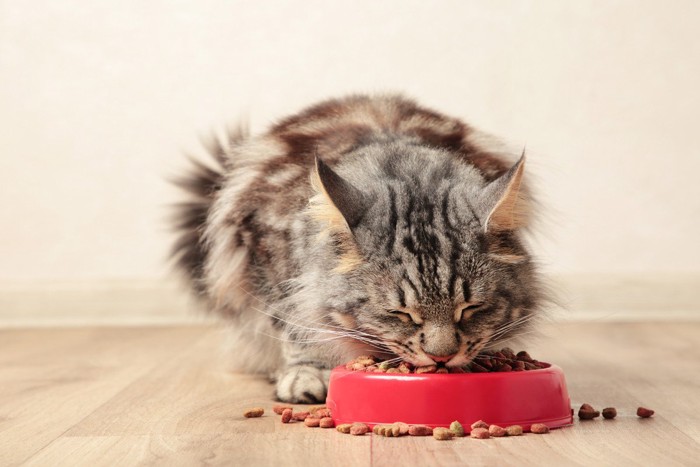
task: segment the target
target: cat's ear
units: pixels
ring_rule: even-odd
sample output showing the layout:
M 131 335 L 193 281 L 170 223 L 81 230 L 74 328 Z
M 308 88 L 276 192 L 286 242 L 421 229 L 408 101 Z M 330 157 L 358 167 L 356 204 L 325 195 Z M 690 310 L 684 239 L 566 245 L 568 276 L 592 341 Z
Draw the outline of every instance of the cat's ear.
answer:
M 315 175 L 316 181 L 316 188 L 321 190 L 323 195 L 333 204 L 342 215 L 351 231 L 357 225 L 365 214 L 366 208 L 364 197 L 361 191 L 341 177 L 317 156 L 315 160 L 316 171 Z
M 486 218 L 484 225 L 486 232 L 510 231 L 526 225 L 528 214 L 528 205 L 522 185 L 525 160 L 524 151 L 521 158 L 503 175 L 486 186 L 481 194 L 481 203 Z

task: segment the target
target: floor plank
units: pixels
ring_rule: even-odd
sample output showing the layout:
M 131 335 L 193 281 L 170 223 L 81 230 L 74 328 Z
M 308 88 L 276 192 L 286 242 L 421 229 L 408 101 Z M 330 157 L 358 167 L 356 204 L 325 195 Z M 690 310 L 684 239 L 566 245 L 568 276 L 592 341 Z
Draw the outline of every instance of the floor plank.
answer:
M 148 371 L 185 342 L 201 335 L 202 329 L 174 328 L 105 328 L 101 329 L 68 329 L 57 331 L 45 330 L 0 332 L 0 465 L 16 464 L 21 462 L 57 438 L 116 394 L 138 376 Z
M 57 465 L 259 465 L 340 466 L 449 465 L 694 465 L 700 457 L 700 371 L 700 323 L 570 323 L 551 324 L 529 350 L 536 357 L 555 362 L 565 370 L 573 407 L 587 401 L 597 407 L 616 406 L 620 415 L 614 421 L 597 420 L 582 422 L 546 435 L 478 441 L 466 438 L 441 443 L 427 437 L 393 439 L 344 436 L 332 430 L 309 429 L 300 424 L 283 426 L 270 412 L 260 419 L 246 420 L 241 415 L 245 408 L 257 405 L 271 408 L 272 387 L 264 378 L 228 373 L 220 351 L 221 335 L 214 327 L 33 329 L 0 331 L 0 465 Z M 656 410 L 654 418 L 642 420 L 634 415 L 638 405 L 646 405 Z

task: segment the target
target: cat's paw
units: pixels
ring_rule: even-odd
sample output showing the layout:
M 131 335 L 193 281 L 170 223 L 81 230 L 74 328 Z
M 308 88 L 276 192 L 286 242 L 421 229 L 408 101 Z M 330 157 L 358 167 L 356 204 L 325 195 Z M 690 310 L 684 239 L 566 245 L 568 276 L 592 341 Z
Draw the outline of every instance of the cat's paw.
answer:
M 325 369 L 321 369 L 311 366 L 301 365 L 299 366 L 292 366 L 284 370 L 278 378 L 276 389 L 276 396 L 281 401 L 291 403 L 321 403 L 325 401 L 330 370 Z

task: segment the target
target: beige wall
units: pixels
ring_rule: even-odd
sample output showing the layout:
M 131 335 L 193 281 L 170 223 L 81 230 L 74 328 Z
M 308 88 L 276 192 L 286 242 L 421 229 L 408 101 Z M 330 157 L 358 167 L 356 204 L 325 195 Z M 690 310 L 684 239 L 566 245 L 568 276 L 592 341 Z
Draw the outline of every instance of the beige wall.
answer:
M 402 90 L 434 107 L 462 117 L 485 130 L 503 136 L 516 147 L 528 146 L 531 173 L 536 176 L 551 220 L 536 247 L 551 272 L 579 274 L 694 273 L 700 272 L 700 209 L 698 125 L 700 121 L 700 1 L 373 1 L 333 2 L 304 0 L 281 2 L 190 1 L 107 2 L 67 1 L 0 2 L 0 191 L 0 282 L 159 279 L 167 272 L 163 262 L 171 239 L 164 228 L 165 208 L 175 194 L 162 179 L 182 168 L 182 151 L 198 151 L 198 136 L 247 115 L 255 130 L 316 99 L 354 91 Z

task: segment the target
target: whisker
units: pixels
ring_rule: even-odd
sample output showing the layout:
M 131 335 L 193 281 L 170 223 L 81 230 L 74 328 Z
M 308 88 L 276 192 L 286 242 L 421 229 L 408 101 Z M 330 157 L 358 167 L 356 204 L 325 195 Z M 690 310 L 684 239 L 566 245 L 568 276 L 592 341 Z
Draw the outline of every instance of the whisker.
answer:
M 331 334 L 351 337 L 368 341 L 376 339 L 377 343 L 382 341 L 375 338 L 369 338 L 361 335 L 357 335 L 351 330 L 336 331 L 328 329 L 312 327 L 287 320 L 278 316 L 274 315 L 251 305 L 251 309 L 264 315 L 278 320 L 286 324 L 305 330 L 314 332 Z
M 496 346 L 522 336 L 530 334 L 536 334 L 539 332 L 535 330 L 523 330 L 525 331 L 518 332 L 506 338 L 490 341 L 490 340 L 485 343 L 485 347 L 487 345 L 492 346 Z
M 499 337 L 507 333 L 515 328 L 523 325 L 529 321 L 536 319 L 536 315 L 530 314 L 531 315 L 526 315 L 504 325 L 495 329 L 493 333 L 486 340 L 491 340 L 495 338 Z
M 266 307 L 273 310 L 278 314 L 291 318 L 291 314 L 266 302 L 262 299 L 249 291 L 244 286 L 239 286 L 240 289 L 249 296 L 259 302 Z M 342 326 L 338 326 L 318 320 L 306 320 L 306 324 L 316 324 L 344 331 L 351 331 L 359 334 L 363 334 L 371 338 L 376 338 L 376 336 L 354 329 L 351 330 Z M 267 315 L 293 325 L 294 323 L 280 319 L 277 315 L 267 314 Z M 296 319 L 302 319 L 299 317 L 293 317 Z M 256 311 L 262 311 L 256 308 L 255 307 Z

